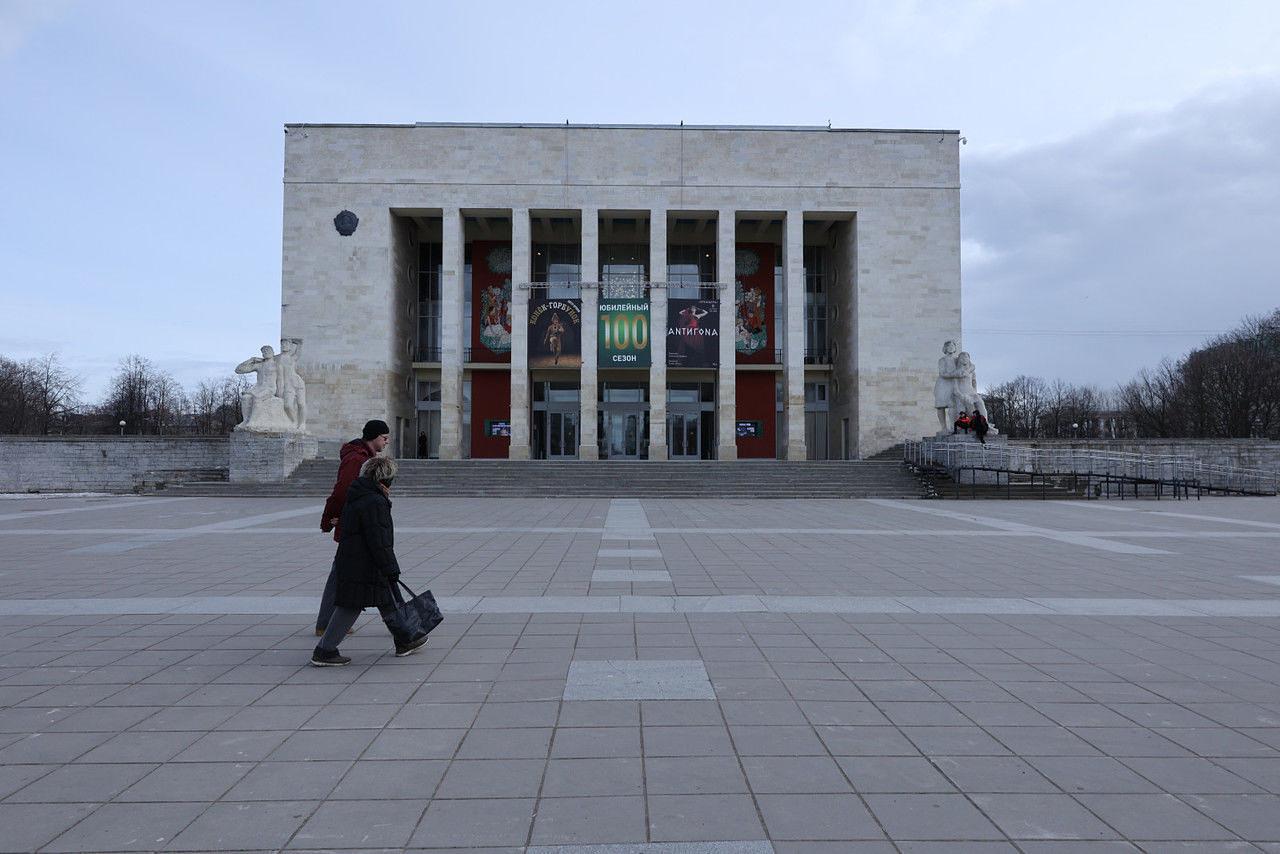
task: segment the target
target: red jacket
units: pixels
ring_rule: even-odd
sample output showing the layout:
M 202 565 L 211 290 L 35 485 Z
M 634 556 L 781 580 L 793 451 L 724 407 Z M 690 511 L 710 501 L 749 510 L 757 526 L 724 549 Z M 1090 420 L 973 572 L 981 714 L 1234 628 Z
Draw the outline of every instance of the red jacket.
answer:
M 353 439 L 342 446 L 340 452 L 340 464 L 336 482 L 332 491 L 324 506 L 321 522 L 321 532 L 328 532 L 332 529 L 335 542 L 340 540 L 340 525 L 331 525 L 330 520 L 336 518 L 340 519 L 345 505 L 348 489 L 358 477 L 363 463 L 375 455 L 369 445 L 362 439 Z

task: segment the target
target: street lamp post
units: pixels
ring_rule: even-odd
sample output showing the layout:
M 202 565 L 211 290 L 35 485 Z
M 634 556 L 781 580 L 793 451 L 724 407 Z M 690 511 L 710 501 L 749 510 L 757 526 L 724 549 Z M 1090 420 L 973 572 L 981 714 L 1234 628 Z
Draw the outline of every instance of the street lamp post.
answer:
M 126 420 L 121 420 L 117 423 L 120 429 L 120 435 L 123 437 L 126 424 Z

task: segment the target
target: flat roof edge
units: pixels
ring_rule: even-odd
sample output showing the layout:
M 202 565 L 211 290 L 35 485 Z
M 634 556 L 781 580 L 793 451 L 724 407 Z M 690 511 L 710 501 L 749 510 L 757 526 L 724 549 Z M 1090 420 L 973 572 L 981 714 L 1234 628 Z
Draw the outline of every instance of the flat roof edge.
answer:
M 696 130 L 858 133 L 909 133 L 959 135 L 961 131 L 948 129 L 854 128 L 833 127 L 818 125 L 812 126 L 756 125 L 628 124 L 564 123 L 496 123 L 450 122 L 377 123 L 302 122 L 284 124 L 285 128 L 454 128 L 553 129 L 557 128 L 580 129 Z

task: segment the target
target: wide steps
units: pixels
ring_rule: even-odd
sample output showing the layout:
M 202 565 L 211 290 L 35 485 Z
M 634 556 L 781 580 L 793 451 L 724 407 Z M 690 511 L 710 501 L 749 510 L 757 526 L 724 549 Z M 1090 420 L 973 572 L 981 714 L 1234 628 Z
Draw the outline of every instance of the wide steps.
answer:
M 396 496 L 550 498 L 595 497 L 640 497 L 745 499 L 758 498 L 919 498 L 922 487 L 900 462 L 842 461 L 684 461 L 532 461 L 486 460 L 448 461 L 402 460 L 394 489 Z M 331 490 L 337 466 L 336 460 L 314 460 L 304 463 L 286 482 L 275 484 L 186 483 L 170 488 L 183 494 L 207 496 L 279 497 L 324 496 Z

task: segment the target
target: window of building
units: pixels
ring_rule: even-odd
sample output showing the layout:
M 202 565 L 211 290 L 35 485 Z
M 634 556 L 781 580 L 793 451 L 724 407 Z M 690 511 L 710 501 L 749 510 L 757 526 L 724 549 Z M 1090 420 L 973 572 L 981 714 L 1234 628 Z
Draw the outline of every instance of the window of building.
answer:
M 811 364 L 825 364 L 830 362 L 828 339 L 828 310 L 830 283 L 828 272 L 828 259 L 826 247 L 811 246 L 804 249 L 805 287 L 805 362 Z
M 646 293 L 648 277 L 648 244 L 609 244 L 600 246 L 599 254 L 600 266 L 601 298 L 613 299 L 642 298 Z
M 581 247 L 577 244 L 534 244 L 532 260 L 532 283 L 545 283 L 546 288 L 535 288 L 530 296 L 544 296 L 555 299 L 570 299 L 579 297 L 578 285 L 581 281 Z
M 700 287 L 700 283 L 710 283 L 715 281 L 716 269 L 715 245 L 697 246 L 678 245 L 668 247 L 668 295 L 673 298 L 690 299 L 716 299 L 716 292 L 714 288 Z
M 422 243 L 419 249 L 418 278 L 418 315 L 416 353 L 416 361 L 439 362 L 441 357 L 441 247 L 440 243 Z

